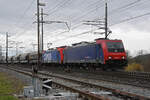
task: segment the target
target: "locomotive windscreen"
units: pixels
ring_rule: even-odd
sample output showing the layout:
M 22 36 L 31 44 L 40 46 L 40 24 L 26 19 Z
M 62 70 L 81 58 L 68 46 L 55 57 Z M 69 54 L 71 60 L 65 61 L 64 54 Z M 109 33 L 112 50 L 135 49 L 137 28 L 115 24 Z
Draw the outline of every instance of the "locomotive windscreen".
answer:
M 123 46 L 122 42 L 108 42 L 106 43 L 108 50 L 108 52 L 124 52 L 125 51 Z

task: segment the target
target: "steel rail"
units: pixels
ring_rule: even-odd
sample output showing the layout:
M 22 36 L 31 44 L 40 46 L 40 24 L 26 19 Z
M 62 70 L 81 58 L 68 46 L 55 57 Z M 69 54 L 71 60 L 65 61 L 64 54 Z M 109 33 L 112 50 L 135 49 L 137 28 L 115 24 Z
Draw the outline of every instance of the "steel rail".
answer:
M 91 79 L 105 81 L 114 83 L 119 84 L 129 85 L 143 88 L 148 89 L 150 89 L 150 73 L 146 72 L 128 72 L 120 71 L 114 72 L 102 71 L 98 70 L 100 71 L 95 70 L 97 71 L 93 70 L 95 71 L 91 70 L 88 71 L 84 70 L 72 70 L 72 72 L 83 73 L 85 73 L 91 76 L 91 75 L 95 75 L 93 76 L 97 75 L 97 77 L 88 78 Z M 25 66 L 21 66 L 21 65 L 18 67 L 23 67 Z M 57 68 L 54 69 L 57 70 Z M 103 75 L 102 77 L 100 76 Z M 115 77 L 115 81 L 114 79 Z M 107 78 L 104 78 L 105 77 Z
M 150 98 L 135 94 L 122 91 L 110 88 L 109 88 L 102 86 L 94 84 L 93 84 L 86 82 L 81 81 L 69 78 L 67 78 L 59 76 L 53 75 L 46 73 L 38 72 L 41 74 L 45 75 L 59 78 L 67 80 L 76 82 L 81 84 L 85 84 L 91 86 L 92 87 L 96 87 L 101 89 L 104 90 L 111 92 L 114 94 L 122 96 L 126 96 L 128 98 L 132 98 L 142 100 L 150 100 Z
M 70 87 L 57 82 L 52 81 L 52 83 L 58 86 L 60 86 L 64 88 L 73 92 L 79 93 L 80 95 L 87 98 L 91 100 L 111 100 L 103 96 L 92 94 L 94 93 L 89 93 L 85 91 L 83 91 Z M 14 71 L 15 71 L 19 73 L 21 73 L 25 75 L 31 76 L 32 77 L 33 76 L 31 72 L 26 72 L 21 70 L 17 70 L 12 68 L 7 68 Z M 40 78 L 42 77 L 38 76 L 36 77 Z
M 55 75 L 51 75 L 53 74 L 43 72 L 39 72 L 39 74 L 48 76 L 55 77 L 62 79 L 67 80 L 81 84 L 85 84 L 91 87 L 96 87 L 106 91 L 112 92 L 113 94 L 117 96 L 121 96 L 125 98 L 130 98 L 138 100 L 150 100 L 150 98 L 143 96 L 132 93 L 130 93 L 114 89 L 105 87 L 90 83 L 77 80 L 69 78 L 66 78 L 61 76 Z M 88 95 L 90 95 L 89 98 L 93 98 L 92 100 L 102 100 L 106 100 L 106 98 L 104 99 L 104 97 L 103 96 L 98 99 L 94 99 L 95 98 L 97 98 L 97 96 L 96 95 L 89 93 L 81 91 L 79 92 L 80 91 L 75 89 L 74 91 L 74 88 L 69 87 L 56 82 L 53 82 L 53 83 L 58 85 L 61 86 L 62 86 L 68 89 L 73 91 L 74 93 L 75 91 L 82 95 L 84 95 L 88 97 Z M 22 73 L 25 73 L 23 74 L 28 73 L 30 72 L 26 72 L 22 71 Z M 13 69 L 12 69 L 12 70 L 16 71 Z M 92 96 L 94 95 L 95 97 Z

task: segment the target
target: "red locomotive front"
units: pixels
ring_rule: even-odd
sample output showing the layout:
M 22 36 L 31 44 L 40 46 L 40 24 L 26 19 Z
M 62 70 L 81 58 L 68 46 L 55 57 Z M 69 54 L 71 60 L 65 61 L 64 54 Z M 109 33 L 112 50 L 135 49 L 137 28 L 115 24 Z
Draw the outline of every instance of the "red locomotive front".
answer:
M 106 64 L 110 66 L 116 67 L 120 67 L 121 68 L 122 66 L 126 66 L 127 64 L 127 59 L 125 50 L 123 45 L 122 40 L 116 40 L 102 39 L 98 39 L 97 38 L 96 43 L 101 45 L 103 49 L 104 59 L 104 64 Z

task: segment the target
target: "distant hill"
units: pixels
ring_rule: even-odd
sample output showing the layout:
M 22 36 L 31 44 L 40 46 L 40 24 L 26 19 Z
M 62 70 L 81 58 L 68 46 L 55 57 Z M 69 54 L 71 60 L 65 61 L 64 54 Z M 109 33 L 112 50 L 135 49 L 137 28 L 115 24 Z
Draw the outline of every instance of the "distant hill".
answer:
M 145 54 L 143 55 L 139 55 L 133 58 L 129 59 L 129 63 L 135 62 L 140 64 L 143 65 L 144 69 L 144 71 L 146 71 L 150 72 L 150 54 Z

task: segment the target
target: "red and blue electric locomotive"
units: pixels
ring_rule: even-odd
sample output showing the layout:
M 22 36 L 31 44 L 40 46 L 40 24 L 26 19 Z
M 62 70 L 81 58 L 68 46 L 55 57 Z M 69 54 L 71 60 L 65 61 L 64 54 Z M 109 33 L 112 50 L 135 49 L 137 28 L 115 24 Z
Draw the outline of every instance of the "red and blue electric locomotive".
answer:
M 71 67 L 80 67 L 95 68 L 112 69 L 116 69 L 123 68 L 124 65 L 125 67 L 127 63 L 127 59 L 123 44 L 121 40 L 117 40 L 101 39 L 96 39 L 96 42 L 88 43 L 90 42 L 84 42 L 73 44 L 72 46 L 64 47 L 59 47 L 53 51 L 58 54 L 56 54 L 54 56 L 53 52 L 50 52 L 46 54 L 45 53 L 42 55 L 48 55 L 42 57 L 49 57 L 47 58 L 42 58 L 45 59 L 50 59 L 47 61 L 44 60 L 44 63 L 48 63 L 50 64 L 55 62 L 56 63 L 60 65 L 60 66 L 63 65 Z M 57 57 L 55 56 L 57 55 Z

